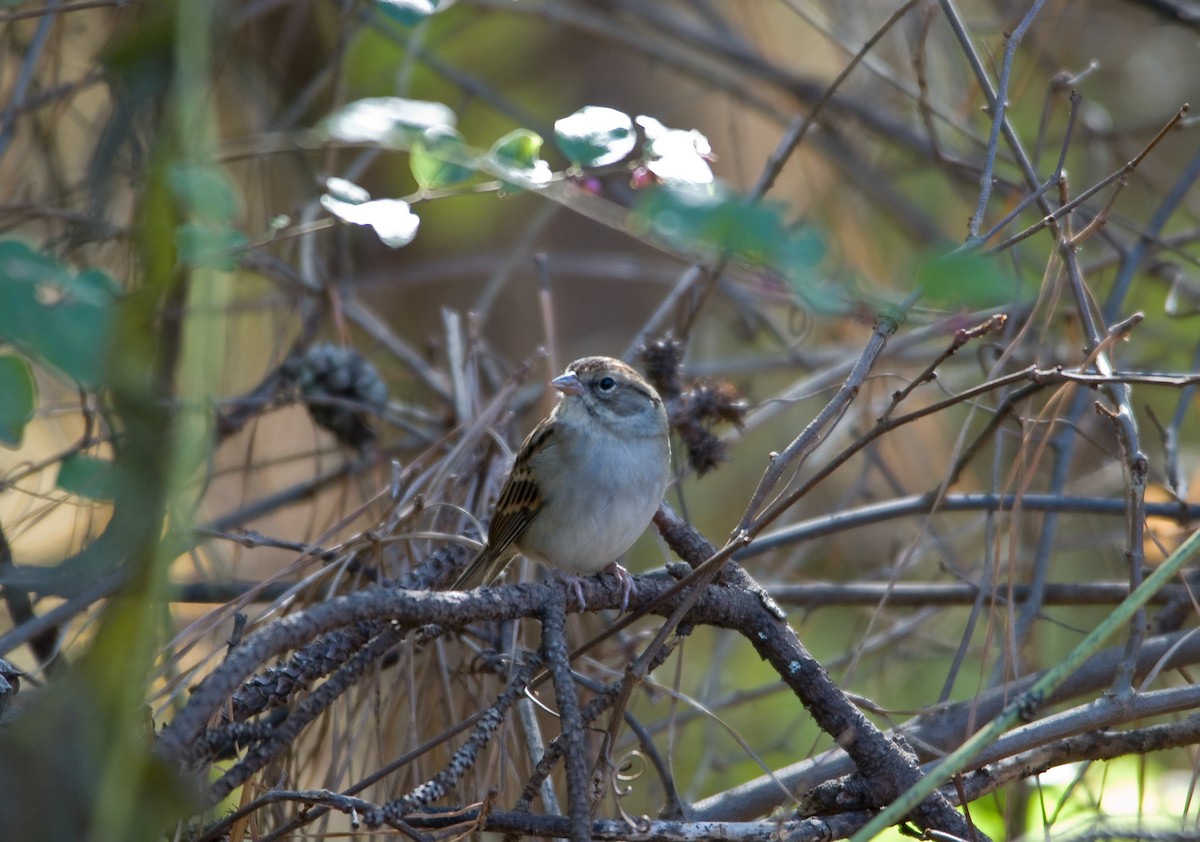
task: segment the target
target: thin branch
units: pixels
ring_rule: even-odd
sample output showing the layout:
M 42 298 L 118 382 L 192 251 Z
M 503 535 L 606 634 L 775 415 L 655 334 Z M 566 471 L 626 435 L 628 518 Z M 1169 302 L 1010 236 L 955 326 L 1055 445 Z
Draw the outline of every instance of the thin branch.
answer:
M 979 231 L 993 187 L 993 174 L 998 146 L 1002 128 L 1007 127 L 1007 112 L 1010 75 L 1017 48 L 1046 0 L 1034 0 L 1029 10 L 1012 33 L 1006 36 L 1004 53 L 996 92 L 988 91 L 992 125 L 980 181 L 980 193 L 976 209 L 968 224 L 968 238 L 974 240 L 979 236 Z

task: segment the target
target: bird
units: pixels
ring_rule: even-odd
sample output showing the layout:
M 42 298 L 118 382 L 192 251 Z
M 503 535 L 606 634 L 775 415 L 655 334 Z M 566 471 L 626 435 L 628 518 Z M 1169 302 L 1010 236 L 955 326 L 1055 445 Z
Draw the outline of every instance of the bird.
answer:
M 617 577 L 622 593 L 621 611 L 625 610 L 634 587 L 629 573 L 617 561 L 646 528 L 660 504 L 671 477 L 670 429 L 666 408 L 656 389 L 632 367 L 604 355 L 579 358 L 549 384 L 562 396 L 553 410 L 524 440 L 498 498 L 488 530 L 487 541 L 452 585 L 453 591 L 493 582 L 518 552 L 544 565 L 571 588 L 583 606 L 580 576 L 607 570 Z

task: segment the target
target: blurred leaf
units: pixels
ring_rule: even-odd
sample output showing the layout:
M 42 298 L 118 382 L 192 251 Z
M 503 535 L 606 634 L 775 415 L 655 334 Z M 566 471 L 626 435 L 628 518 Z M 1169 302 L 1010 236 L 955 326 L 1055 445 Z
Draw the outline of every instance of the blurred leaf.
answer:
M 935 303 L 950 307 L 963 307 L 969 309 L 984 309 L 1012 303 L 1023 298 L 1020 280 L 1000 270 L 994 258 L 974 253 L 943 252 L 935 255 L 927 255 L 917 268 L 917 282 L 923 291 L 924 297 Z
M 825 239 L 821 232 L 815 227 L 807 226 L 794 226 L 788 229 L 786 238 L 779 248 L 777 260 L 785 275 L 790 276 L 797 271 L 808 271 L 824 262 L 827 256 L 827 247 Z
M 70 282 L 73 294 L 80 299 L 101 306 L 110 306 L 123 294 L 123 290 L 112 277 L 99 269 L 89 268 L 80 272 L 76 278 Z
M 668 185 L 681 186 L 709 185 L 713 183 L 714 177 L 708 162 L 712 155 L 711 145 L 705 135 L 695 130 L 670 129 L 653 117 L 639 115 L 636 119 L 637 124 L 642 127 L 648 141 L 646 151 L 647 169 Z
M 73 453 L 62 460 L 56 480 L 56 487 L 64 491 L 92 500 L 112 500 L 115 495 L 115 475 L 113 463 L 108 460 L 81 453 Z
M 526 169 L 534 168 L 540 161 L 540 150 L 544 142 L 543 138 L 533 131 L 523 128 L 512 131 L 495 142 L 488 153 L 498 160 L 515 167 Z
M 120 839 L 124 842 L 163 842 L 163 827 L 174 827 L 181 817 L 202 809 L 194 779 L 184 780 L 177 770 L 152 756 L 153 732 L 139 717 L 143 708 L 125 703 L 105 682 L 118 666 L 110 661 L 97 665 L 86 652 L 70 670 L 41 685 L 22 707 L 20 699 L 29 693 L 24 687 L 0 731 L 0 792 L 4 793 L 4 809 L 0 811 L 0 840 Z M 136 815 L 118 836 L 100 830 L 105 782 L 116 774 L 136 805 Z M 128 653 L 133 647 L 125 641 L 124 660 L 140 663 Z M 106 615 L 124 610 L 124 605 L 114 605 Z
M 862 302 L 871 300 L 872 296 L 851 278 L 839 277 L 831 280 L 818 273 L 808 272 L 792 274 L 786 277 L 787 282 L 805 309 L 814 314 L 825 316 L 842 316 L 861 311 Z
M 665 184 L 701 185 L 713 183 L 713 175 L 708 163 L 701 156 L 684 154 L 674 154 L 648 161 L 645 167 Z
M 329 196 L 338 201 L 350 204 L 360 204 L 370 200 L 370 193 L 364 188 L 346 179 L 338 177 L 331 177 L 326 179 L 325 187 Z
M 771 262 L 800 301 L 812 312 L 827 315 L 846 314 L 868 295 L 851 280 L 843 277 L 832 282 L 818 269 L 827 259 L 827 245 L 823 232 L 814 226 L 807 225 L 790 227 Z
M 441 103 L 406 99 L 395 97 L 380 97 L 359 100 L 347 104 L 326 118 L 318 129 L 328 137 L 350 143 L 375 143 L 395 148 L 408 149 L 424 130 L 439 126 L 454 127 L 457 117 L 449 107 Z
M 414 26 L 438 11 L 440 0 L 377 0 L 377 6 L 381 13 L 405 26 Z
M 790 247 L 791 235 L 783 218 L 784 208 L 778 204 L 749 202 L 743 197 L 721 188 L 675 187 L 665 185 L 643 193 L 637 211 L 661 234 L 674 243 L 686 249 L 712 249 L 773 266 Z
M 816 270 L 826 259 L 826 240 L 816 227 L 796 225 L 787 221 L 787 207 L 778 203 L 754 202 L 715 183 L 711 187 L 662 185 L 642 192 L 636 216 L 671 244 L 689 256 L 712 256 L 723 254 L 747 264 L 767 269 L 775 276 L 783 279 L 807 305 L 821 312 L 839 312 L 845 309 L 847 293 L 842 285 L 823 286 Z
M 171 192 L 184 208 L 196 217 L 209 222 L 224 223 L 234 218 L 239 210 L 239 199 L 231 181 L 221 169 L 210 165 L 194 163 L 180 163 L 171 167 L 168 177 Z
M 570 116 L 560 119 L 554 123 L 556 144 L 571 162 L 583 167 L 596 167 L 614 164 L 626 158 L 636 146 L 637 138 L 632 119 L 627 114 L 611 108 L 598 106 L 586 106 Z
M 51 258 L 18 241 L 0 241 L 0 337 L 25 350 L 34 360 L 45 363 L 86 386 L 93 387 L 99 384 L 113 328 L 113 307 L 119 288 L 111 278 L 98 270 L 87 270 L 76 276 Z
M 414 141 L 410 154 L 410 168 L 415 179 L 422 189 L 451 186 L 464 182 L 472 177 L 474 170 L 465 163 L 471 159 L 471 154 L 465 145 L 461 136 L 454 128 L 447 126 L 436 126 L 426 130 Z
M 33 284 L 45 282 L 52 283 L 65 287 L 70 284 L 70 273 L 52 258 L 32 249 L 20 241 L 9 240 L 0 242 L 0 277 L 7 282 L 22 282 Z
M 247 237 L 235 229 L 225 226 L 213 226 L 194 223 L 186 223 L 177 227 L 175 233 L 175 242 L 180 262 L 193 267 L 207 267 L 226 272 L 233 271 L 237 265 L 237 253 L 249 243 Z
M 403 200 L 393 199 L 369 200 L 369 193 L 350 182 L 340 179 L 329 179 L 340 183 L 334 185 L 343 195 L 348 192 L 356 198 L 363 198 L 359 201 L 344 201 L 329 193 L 322 195 L 320 199 L 322 206 L 332 214 L 345 221 L 354 224 L 371 226 L 384 244 L 392 248 L 398 248 L 408 244 L 415 238 L 421 219 L 410 210 L 409 204 Z M 348 191 L 347 186 L 355 189 Z
M 24 359 L 11 355 L 0 356 L 0 444 L 17 449 L 21 444 L 25 426 L 33 418 L 37 396 L 36 384 L 30 366 Z
M 501 177 L 511 175 L 517 178 L 516 187 L 537 187 L 548 183 L 552 177 L 552 173 L 547 163 L 539 157 L 544 140 L 541 136 L 530 130 L 522 128 L 508 133 L 494 143 L 488 153 L 488 158 Z

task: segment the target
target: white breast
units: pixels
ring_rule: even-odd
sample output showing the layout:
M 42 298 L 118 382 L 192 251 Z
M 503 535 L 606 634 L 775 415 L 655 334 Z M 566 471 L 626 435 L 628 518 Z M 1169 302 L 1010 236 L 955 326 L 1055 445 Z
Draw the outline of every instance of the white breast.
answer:
M 557 454 L 541 454 L 551 464 L 559 467 L 555 472 L 539 472 L 545 506 L 517 542 L 521 551 L 531 558 L 575 574 L 595 573 L 623 554 L 645 530 L 662 499 L 669 476 L 669 444 L 667 438 L 620 438 L 604 431 L 590 437 L 576 429 L 556 443 Z

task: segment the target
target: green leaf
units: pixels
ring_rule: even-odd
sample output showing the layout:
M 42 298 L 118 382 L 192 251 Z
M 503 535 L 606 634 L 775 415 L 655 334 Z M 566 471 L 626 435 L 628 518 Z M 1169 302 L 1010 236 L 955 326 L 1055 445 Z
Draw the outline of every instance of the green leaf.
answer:
M 540 150 L 544 142 L 543 138 L 533 131 L 523 128 L 512 131 L 495 142 L 488 153 L 496 159 L 516 168 L 529 169 L 535 167 L 540 161 Z
M 11 448 L 18 448 L 21 444 L 25 426 L 33 418 L 37 396 L 37 387 L 31 368 L 23 358 L 4 354 L 0 359 L 0 443 Z
M 112 461 L 76 452 L 64 458 L 61 462 L 56 480 L 56 487 L 64 491 L 92 500 L 113 500 L 116 485 L 114 467 Z
M 440 0 L 377 0 L 377 6 L 381 13 L 407 27 L 414 26 L 438 11 Z
M 415 179 L 423 190 L 439 187 L 446 187 L 461 183 L 471 178 L 475 171 L 469 164 L 471 156 L 460 135 L 454 128 L 447 126 L 436 126 L 426 130 L 414 141 L 410 154 L 410 168 Z
M 239 198 L 232 183 L 222 170 L 212 165 L 193 163 L 180 163 L 171 167 L 168 177 L 171 192 L 184 208 L 196 217 L 209 222 L 224 223 L 234 218 L 239 210 Z
M 98 306 L 109 306 L 117 300 L 124 292 L 113 278 L 102 271 L 94 268 L 82 270 L 75 279 L 70 282 L 73 294 L 81 300 L 85 300 Z
M 507 181 L 509 177 L 514 178 L 517 187 L 539 187 L 549 182 L 553 176 L 548 164 L 539 157 L 540 151 L 544 141 L 540 135 L 527 129 L 521 128 L 508 133 L 493 144 L 488 154 L 488 159 L 496 173 Z
M 408 149 L 423 132 L 436 126 L 455 126 L 456 116 L 449 107 L 441 103 L 406 99 L 395 97 L 381 97 L 358 100 L 347 104 L 330 115 L 322 123 L 318 131 L 329 138 L 351 143 L 374 143 L 393 148 Z
M 993 258 L 973 253 L 952 253 L 927 256 L 917 268 L 917 281 L 927 299 L 943 306 L 982 309 L 1013 303 L 1023 297 L 1020 280 L 1002 271 Z
M 232 272 L 237 267 L 237 253 L 247 245 L 248 241 L 247 237 L 235 229 L 226 226 L 186 223 L 177 227 L 175 233 L 175 243 L 179 259 L 183 264 L 194 267 L 206 267 L 225 272 Z
M 87 270 L 76 276 L 51 258 L 16 240 L 0 241 L 0 337 L 22 349 L 35 361 L 46 364 L 87 387 L 100 385 L 114 322 L 113 306 L 120 288 L 109 276 L 95 269 Z
M 32 249 L 24 243 L 16 240 L 0 241 L 0 278 L 10 281 L 32 284 L 49 283 L 66 287 L 70 282 L 70 273 L 56 261 L 47 255 Z
M 556 144 L 569 161 L 582 167 L 599 167 L 614 164 L 626 158 L 633 150 L 637 142 L 637 137 L 632 120 L 627 114 L 611 108 L 598 106 L 586 106 L 573 114 L 554 123 Z

